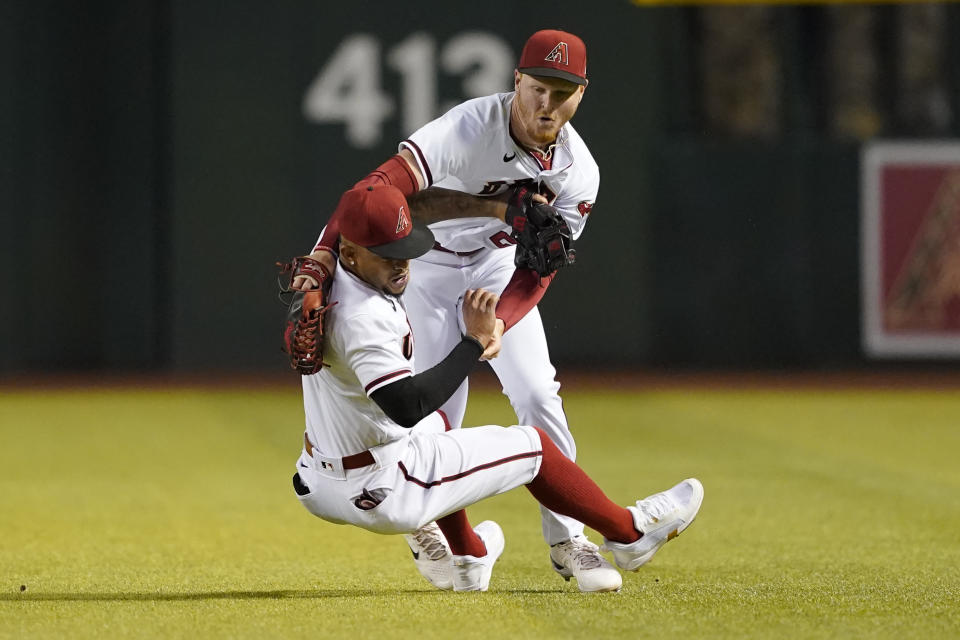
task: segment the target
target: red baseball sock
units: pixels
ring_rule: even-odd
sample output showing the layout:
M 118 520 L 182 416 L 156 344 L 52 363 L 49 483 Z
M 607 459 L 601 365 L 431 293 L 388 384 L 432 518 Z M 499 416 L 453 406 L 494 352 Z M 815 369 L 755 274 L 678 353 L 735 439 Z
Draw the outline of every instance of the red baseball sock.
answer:
M 476 557 L 484 557 L 487 552 L 483 542 L 470 525 L 464 508 L 437 520 L 438 525 L 446 538 L 454 555 L 470 555 Z
M 565 456 L 541 429 L 536 428 L 540 436 L 543 455 L 539 473 L 527 487 L 535 499 L 550 510 L 572 517 L 601 533 L 607 539 L 615 542 L 630 543 L 640 539 L 640 534 L 634 527 L 632 515 L 628 510 L 613 503 L 584 471 Z

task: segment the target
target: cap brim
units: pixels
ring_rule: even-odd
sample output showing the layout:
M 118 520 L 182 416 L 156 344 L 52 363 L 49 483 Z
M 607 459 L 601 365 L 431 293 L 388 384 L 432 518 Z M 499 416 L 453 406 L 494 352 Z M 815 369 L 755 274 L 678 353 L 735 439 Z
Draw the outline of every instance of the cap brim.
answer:
M 381 257 L 391 259 L 413 259 L 423 255 L 433 248 L 435 241 L 432 231 L 424 225 L 415 222 L 412 229 L 406 237 L 386 244 L 368 247 L 367 249 Z
M 543 76 L 563 79 L 578 85 L 583 86 L 587 84 L 587 79 L 580 77 L 573 73 L 552 68 L 542 68 L 535 67 L 531 68 L 518 68 L 518 72 L 534 76 Z

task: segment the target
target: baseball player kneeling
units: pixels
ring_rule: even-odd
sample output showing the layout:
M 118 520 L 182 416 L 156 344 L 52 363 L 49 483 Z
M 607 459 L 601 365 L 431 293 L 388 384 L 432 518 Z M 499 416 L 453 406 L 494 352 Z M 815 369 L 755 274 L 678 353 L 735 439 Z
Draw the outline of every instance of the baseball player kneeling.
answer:
M 449 545 L 448 561 L 428 577 L 437 588 L 464 591 L 488 589 L 493 566 L 504 549 L 504 536 L 498 524 L 488 520 L 471 529 L 464 507 L 522 485 L 546 508 L 575 518 L 601 533 L 619 568 L 634 571 L 647 562 L 661 546 L 684 530 L 694 520 L 703 499 L 703 486 L 693 478 L 623 509 L 610 501 L 597 485 L 538 428 L 530 426 L 487 426 L 451 430 L 439 408 L 456 391 L 495 336 L 497 295 L 482 289 L 465 291 L 462 302 L 463 337 L 437 365 L 418 373 L 414 360 L 414 339 L 431 340 L 431 335 L 413 336 L 401 296 L 410 280 L 409 260 L 421 256 L 435 245 L 430 229 L 412 222 L 405 196 L 392 185 L 362 186 L 345 193 L 339 206 L 349 211 L 340 230 L 339 274 L 332 284 L 325 309 L 303 310 L 304 336 L 299 336 L 296 318 L 284 335 L 301 347 L 316 344 L 314 328 L 323 321 L 322 353 L 313 355 L 318 372 L 302 377 L 306 423 L 304 445 L 293 480 L 296 495 L 309 512 L 329 522 L 354 525 L 381 534 L 410 534 L 435 521 Z

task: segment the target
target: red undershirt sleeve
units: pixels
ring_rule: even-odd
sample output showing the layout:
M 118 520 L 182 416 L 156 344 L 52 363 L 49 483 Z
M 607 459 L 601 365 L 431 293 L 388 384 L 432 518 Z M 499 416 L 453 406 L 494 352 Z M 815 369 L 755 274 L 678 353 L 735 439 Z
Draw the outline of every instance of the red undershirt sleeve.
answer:
M 501 295 L 496 310 L 496 316 L 504 321 L 505 331 L 508 330 L 527 314 L 542 298 L 557 272 L 541 278 L 536 272 L 526 269 L 517 269 Z

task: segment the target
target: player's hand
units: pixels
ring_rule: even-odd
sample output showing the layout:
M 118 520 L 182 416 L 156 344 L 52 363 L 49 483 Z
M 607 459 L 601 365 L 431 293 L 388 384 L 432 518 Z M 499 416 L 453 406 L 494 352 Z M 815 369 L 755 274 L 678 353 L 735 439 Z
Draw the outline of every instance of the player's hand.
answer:
M 501 340 L 505 327 L 505 322 L 497 317 L 493 335 L 491 341 L 487 346 L 480 358 L 483 361 L 490 360 L 497 357 L 501 349 Z
M 293 278 L 291 282 L 290 289 L 298 291 L 306 291 L 315 289 L 319 287 L 319 283 L 313 277 L 306 275 L 298 275 Z M 336 259 L 333 253 L 327 250 L 319 250 L 312 253 L 309 257 L 318 261 L 327 268 L 331 275 L 334 274 L 336 267 Z
M 502 211 L 497 213 L 496 217 L 511 225 L 514 217 L 519 216 L 524 216 L 529 208 L 537 204 L 548 204 L 547 198 L 535 191 L 536 186 L 528 183 L 515 185 L 498 196 L 495 197 L 506 205 Z
M 482 289 L 466 290 L 463 301 L 462 312 L 466 334 L 478 341 L 481 345 L 485 345 L 485 353 L 493 339 L 496 331 L 498 320 L 495 315 L 496 307 L 500 297 L 496 294 Z

